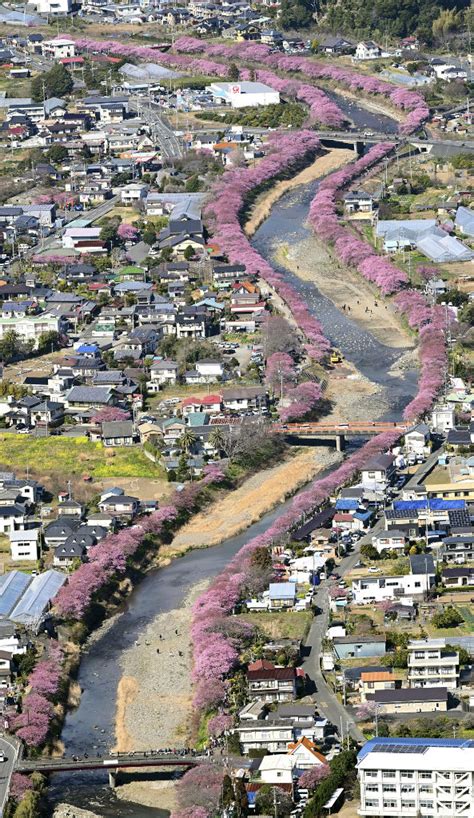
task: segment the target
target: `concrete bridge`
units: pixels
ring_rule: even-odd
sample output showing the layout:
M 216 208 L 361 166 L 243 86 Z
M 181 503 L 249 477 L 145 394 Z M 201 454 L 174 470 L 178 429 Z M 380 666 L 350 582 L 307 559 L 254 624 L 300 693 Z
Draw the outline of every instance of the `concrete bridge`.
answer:
M 19 757 L 14 767 L 14 772 L 27 773 L 39 772 L 44 774 L 96 770 L 106 770 L 109 775 L 109 785 L 114 788 L 117 774 L 120 769 L 169 767 L 174 768 L 188 768 L 202 764 L 209 764 L 212 760 L 209 756 L 192 752 L 182 753 L 171 753 L 155 750 L 124 753 L 108 753 L 104 757 L 70 758 L 39 758 L 35 759 L 23 758 Z
M 376 435 L 386 432 L 397 432 L 401 436 L 409 429 L 410 425 L 397 422 L 378 422 L 358 421 L 336 424 L 323 421 L 322 422 L 292 423 L 278 423 L 273 426 L 274 431 L 290 437 L 310 437 L 335 440 L 337 451 L 343 451 L 345 447 L 346 437 L 367 437 Z

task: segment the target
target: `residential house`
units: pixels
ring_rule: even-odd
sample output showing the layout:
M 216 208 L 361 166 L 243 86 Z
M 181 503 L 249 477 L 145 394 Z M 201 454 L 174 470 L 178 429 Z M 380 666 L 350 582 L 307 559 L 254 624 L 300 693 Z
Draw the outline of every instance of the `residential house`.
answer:
M 343 637 L 335 637 L 333 640 L 333 651 L 338 659 L 374 657 L 385 655 L 386 651 L 386 641 L 385 636 L 363 636 L 352 635 Z
M 111 421 L 111 422 L 102 422 L 102 440 L 105 446 L 109 447 L 122 446 L 130 446 L 134 444 L 135 440 L 134 430 L 132 421 Z
M 227 388 L 222 390 L 222 402 L 225 410 L 231 412 L 246 412 L 250 410 L 258 409 L 261 411 L 266 411 L 268 404 L 268 393 L 264 387 L 249 387 Z
M 103 513 L 109 513 L 121 520 L 131 520 L 135 517 L 139 510 L 140 503 L 138 498 L 125 495 L 126 494 L 116 495 L 107 494 L 102 496 L 98 504 L 99 510 Z
M 153 363 L 150 368 L 150 379 L 147 384 L 147 389 L 152 392 L 159 391 L 160 388 L 168 385 L 175 385 L 177 381 L 178 371 L 178 365 L 176 362 L 168 360 L 158 360 Z
M 13 530 L 9 534 L 11 557 L 13 561 L 27 560 L 30 561 L 37 561 L 39 553 L 40 528 L 34 529 L 26 529 L 17 531 Z
M 324 755 L 319 752 L 315 743 L 306 737 L 302 737 L 298 741 L 289 743 L 288 748 L 288 754 L 291 759 L 294 769 L 301 771 L 324 765 L 328 763 Z
M 408 680 L 411 688 L 425 688 L 443 686 L 449 689 L 456 689 L 459 681 L 459 653 L 446 647 L 446 639 L 425 639 L 423 640 L 411 640 L 408 644 Z
M 417 714 L 439 712 L 446 712 L 448 708 L 448 691 L 446 687 L 433 687 L 416 689 L 406 688 L 396 688 L 388 690 L 379 690 L 367 695 L 367 701 L 379 706 L 379 712 L 388 715 L 403 713 Z
M 430 430 L 428 425 L 424 423 L 420 423 L 408 430 L 405 434 L 405 450 L 407 454 L 413 454 L 420 457 L 426 457 L 430 450 Z
M 355 58 L 359 60 L 368 60 L 380 58 L 382 55 L 382 50 L 377 44 L 372 41 L 362 41 L 357 44 L 355 52 Z
M 368 193 L 361 190 L 357 190 L 355 191 L 351 191 L 344 196 L 344 208 L 347 214 L 367 214 L 371 215 L 374 211 L 374 198 Z
M 393 529 L 387 529 L 377 533 L 377 534 L 372 537 L 372 543 L 380 555 L 384 550 L 391 551 L 396 551 L 400 556 L 404 554 L 407 541 L 407 537 L 404 531 Z
M 435 432 L 442 434 L 447 434 L 448 431 L 455 429 L 455 413 L 453 407 L 438 405 L 433 408 L 431 416 L 431 426 Z
M 24 530 L 26 519 L 25 506 L 15 503 L 11 505 L 0 506 L 0 534 L 5 534 L 9 535 L 14 532 Z
M 380 454 L 372 457 L 365 463 L 361 470 L 361 484 L 374 490 L 385 491 L 390 483 L 395 474 L 396 469 L 394 456 L 390 454 Z
M 257 663 L 250 665 L 247 674 L 247 682 L 249 698 L 260 698 L 266 701 L 291 701 L 296 697 L 297 687 L 297 670 L 293 667 L 269 667 L 267 662 L 265 667 L 259 667 Z
M 293 728 L 292 724 L 286 721 L 246 720 L 240 723 L 237 729 L 242 753 L 244 755 L 248 755 L 250 750 L 266 750 L 270 753 L 286 753 L 288 744 L 293 741 Z
M 296 602 L 296 582 L 281 582 L 279 583 L 270 583 L 269 588 L 269 606 L 270 610 L 276 610 L 289 609 L 293 608 Z
M 453 568 L 443 568 L 441 573 L 442 577 L 442 584 L 447 588 L 459 588 L 469 586 L 474 586 L 474 569 L 469 567 L 455 567 Z
M 361 673 L 360 682 L 360 693 L 362 702 L 366 702 L 368 695 L 380 690 L 394 690 L 396 686 L 396 679 L 393 673 L 387 670 L 387 671 L 370 672 L 370 671 Z

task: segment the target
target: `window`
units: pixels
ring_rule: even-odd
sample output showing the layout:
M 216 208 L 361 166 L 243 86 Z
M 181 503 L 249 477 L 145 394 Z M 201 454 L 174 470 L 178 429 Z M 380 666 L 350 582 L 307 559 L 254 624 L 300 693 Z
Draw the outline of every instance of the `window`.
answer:
M 414 775 L 414 772 L 409 770 L 402 770 L 401 773 L 401 777 L 404 778 L 413 779 Z
M 395 809 L 397 806 L 397 802 L 396 800 L 392 800 L 390 801 L 384 801 L 383 804 L 383 808 L 386 809 Z
M 378 801 L 370 800 L 366 800 L 365 802 L 365 806 L 366 808 L 373 807 L 377 807 L 379 806 Z
M 365 772 L 365 778 L 377 778 L 378 776 L 378 771 L 373 770 L 369 770 Z
M 402 809 L 411 809 L 415 808 L 415 801 L 402 801 L 401 805 L 402 807 Z
M 367 785 L 365 789 L 367 793 L 368 792 L 372 792 L 370 793 L 377 792 L 378 792 L 378 785 Z
M 383 771 L 383 777 L 384 779 L 391 778 L 395 778 L 396 774 L 395 770 L 387 770 Z
M 419 777 L 424 780 L 429 779 L 430 781 L 432 777 L 432 773 L 430 772 L 420 772 Z
M 420 801 L 420 808 L 427 809 L 433 809 L 433 801 Z

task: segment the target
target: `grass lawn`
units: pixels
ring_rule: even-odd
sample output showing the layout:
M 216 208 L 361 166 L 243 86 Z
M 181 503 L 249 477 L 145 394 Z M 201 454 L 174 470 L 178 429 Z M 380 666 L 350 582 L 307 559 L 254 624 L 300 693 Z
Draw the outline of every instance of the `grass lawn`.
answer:
M 312 611 L 302 611 L 290 612 L 265 612 L 251 613 L 239 615 L 239 618 L 254 625 L 263 631 L 269 637 L 275 639 L 285 638 L 294 639 L 303 639 L 306 635 L 309 629 L 313 616 Z
M 72 438 L 51 437 L 38 439 L 17 435 L 0 435 L 0 465 L 6 469 L 29 469 L 37 475 L 62 474 L 65 480 L 70 476 L 78 477 L 86 473 L 97 479 L 115 477 L 133 477 L 156 478 L 162 476 L 161 469 L 146 458 L 140 447 L 106 450 L 101 443 L 92 443 L 84 437 Z

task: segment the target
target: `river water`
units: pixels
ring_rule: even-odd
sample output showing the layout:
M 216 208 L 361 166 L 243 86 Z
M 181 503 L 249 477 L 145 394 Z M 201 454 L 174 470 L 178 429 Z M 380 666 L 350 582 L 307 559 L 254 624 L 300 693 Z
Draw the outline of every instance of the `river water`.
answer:
M 167 567 L 150 573 L 137 587 L 106 632 L 93 641 L 81 662 L 77 681 L 83 691 L 79 707 L 67 715 L 62 734 L 67 756 L 103 753 L 114 744 L 114 724 L 116 693 L 121 673 L 121 655 L 138 639 L 152 620 L 159 614 L 178 608 L 194 585 L 219 573 L 246 541 L 265 530 L 288 505 L 289 500 L 272 511 L 243 533 L 214 548 L 190 552 Z M 311 284 L 300 280 L 284 268 L 279 268 L 305 298 L 310 308 L 322 323 L 326 334 L 333 344 L 369 378 L 384 387 L 390 410 L 387 417 L 397 419 L 416 389 L 416 372 L 405 372 L 402 377 L 393 378 L 387 373 L 403 352 L 385 346 L 341 312 Z M 157 804 L 155 809 L 119 800 L 108 788 L 107 772 L 55 774 L 50 781 L 49 800 L 51 811 L 58 802 L 66 802 L 114 818 L 160 818 L 166 814 Z M 254 235 L 253 243 L 272 264 L 273 247 L 277 241 L 290 244 L 307 236 L 307 229 L 304 225 L 310 202 L 317 187 L 317 183 L 288 192 L 273 208 L 269 217 Z M 357 126 L 393 132 L 397 124 L 385 117 L 377 117 L 337 96 L 337 104 L 349 106 L 347 112 Z M 156 745 L 166 745 L 166 739 L 161 738 Z

